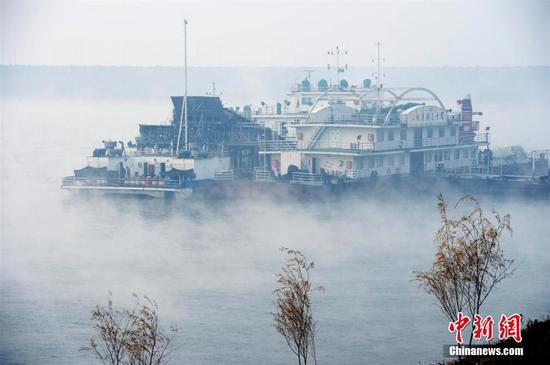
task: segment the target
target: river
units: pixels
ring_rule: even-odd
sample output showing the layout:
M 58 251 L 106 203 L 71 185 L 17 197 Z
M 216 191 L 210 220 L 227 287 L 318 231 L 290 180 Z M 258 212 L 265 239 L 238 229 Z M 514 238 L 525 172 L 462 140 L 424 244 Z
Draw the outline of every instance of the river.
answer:
M 313 280 L 327 290 L 314 296 L 314 313 L 318 322 L 317 349 L 320 364 L 423 364 L 442 360 L 442 345 L 452 343 L 454 336 L 446 330 L 448 323 L 433 299 L 413 282 L 413 271 L 428 269 L 436 249 L 432 240 L 439 223 L 435 197 L 378 196 L 371 198 L 306 203 L 252 199 L 219 203 L 184 202 L 174 204 L 145 200 L 76 199 L 60 188 L 60 178 L 85 165 L 85 156 L 105 138 L 126 140 L 137 134 L 137 123 L 164 120 L 170 116 L 169 100 L 127 100 L 111 101 L 64 99 L 2 100 L 1 148 L 0 317 L 0 365 L 97 364 L 92 355 L 77 351 L 94 334 L 89 314 L 96 304 L 105 304 L 110 291 L 116 305 L 129 306 L 134 292 L 157 300 L 163 325 L 180 328 L 172 364 L 289 364 L 295 360 L 281 337 L 276 333 L 271 317 L 276 274 L 285 261 L 279 247 L 299 248 L 315 265 Z M 514 234 L 503 239 L 504 254 L 516 260 L 517 269 L 513 277 L 504 281 L 487 301 L 484 313 L 496 316 L 518 312 L 529 318 L 539 318 L 550 313 L 550 224 L 550 203 L 523 201 L 509 197 L 481 198 L 484 207 L 511 214 Z

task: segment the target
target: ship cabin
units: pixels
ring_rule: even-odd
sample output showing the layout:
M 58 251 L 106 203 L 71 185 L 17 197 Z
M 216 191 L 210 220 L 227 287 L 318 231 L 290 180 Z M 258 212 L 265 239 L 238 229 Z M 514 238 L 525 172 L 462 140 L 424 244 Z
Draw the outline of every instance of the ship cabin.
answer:
M 336 93 L 328 91 L 314 99 L 307 113 L 301 112 L 299 120 L 293 124 L 294 135 L 266 142 L 260 147 L 260 153 L 268 160 L 274 175 L 283 175 L 296 170 L 309 174 L 348 180 L 354 180 L 378 176 L 420 174 L 451 171 L 455 173 L 467 172 L 477 164 L 480 150 L 489 144 L 489 132 L 478 134 L 479 123 L 472 120 L 471 102 L 469 96 L 459 101 L 460 111 L 448 110 L 434 93 L 424 88 L 398 89 L 386 89 L 381 86 L 359 92 L 353 89 L 338 88 Z M 286 123 L 286 118 L 280 118 L 280 124 Z M 297 112 L 293 110 L 292 115 L 296 118 Z

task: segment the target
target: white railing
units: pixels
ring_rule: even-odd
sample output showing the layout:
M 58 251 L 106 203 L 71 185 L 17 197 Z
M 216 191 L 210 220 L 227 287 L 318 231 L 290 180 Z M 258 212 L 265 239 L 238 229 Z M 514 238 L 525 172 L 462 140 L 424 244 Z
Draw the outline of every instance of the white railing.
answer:
M 407 148 L 414 148 L 414 142 L 412 139 L 408 139 L 402 140 L 398 138 L 399 136 L 393 140 L 389 140 L 372 142 L 372 150 L 380 151 L 387 150 L 391 150 Z
M 259 151 L 263 152 L 268 151 L 286 151 L 295 150 L 297 146 L 297 142 L 295 141 L 281 140 L 277 141 L 260 141 L 258 144 Z
M 477 132 L 474 137 L 474 141 L 476 142 L 483 143 L 489 143 L 490 141 L 490 137 L 491 137 L 489 132 Z
M 215 170 L 214 173 L 214 180 L 219 181 L 233 181 L 234 179 L 234 174 L 232 169 L 227 169 L 229 170 Z
M 329 142 L 319 141 L 310 149 L 313 150 L 334 149 L 335 150 L 353 150 L 357 151 L 370 150 L 370 151 L 374 150 L 375 142 L 347 142 L 349 143 L 343 142 Z M 307 149 L 307 142 L 303 141 L 305 142 L 300 143 L 300 149 Z
M 128 155 L 133 156 L 139 157 L 142 156 L 157 156 L 170 157 L 175 156 L 171 151 L 167 150 L 135 150 L 135 151 L 128 153 Z
M 292 174 L 292 179 L 290 182 L 294 184 L 307 185 L 313 185 L 318 186 L 323 185 L 322 178 L 320 174 L 315 174 L 299 172 L 296 172 Z
M 272 171 L 261 167 L 255 169 L 254 178 L 255 182 L 272 182 L 273 180 Z
M 90 186 L 111 187 L 130 187 L 159 188 L 176 188 L 181 186 L 178 181 L 169 179 L 154 178 L 146 177 L 118 178 L 94 177 L 84 177 L 80 178 L 72 176 L 63 178 L 62 183 L 62 187 L 77 187 L 81 186 L 84 187 Z
M 347 178 L 354 180 L 363 178 L 365 174 L 364 175 L 364 171 L 360 170 L 346 170 L 346 172 L 345 173 Z
M 426 138 L 422 139 L 422 146 L 420 147 L 434 147 L 452 145 L 458 144 L 458 139 L 455 135 L 450 137 L 440 137 Z
M 386 115 L 385 113 L 367 113 L 363 112 L 361 113 L 355 114 L 333 113 L 327 116 L 327 115 L 318 116 L 313 113 L 307 123 L 314 124 L 323 124 L 327 125 L 336 124 L 343 124 L 366 125 L 383 125 Z M 399 117 L 395 117 L 390 119 L 390 124 L 396 124 L 400 123 Z

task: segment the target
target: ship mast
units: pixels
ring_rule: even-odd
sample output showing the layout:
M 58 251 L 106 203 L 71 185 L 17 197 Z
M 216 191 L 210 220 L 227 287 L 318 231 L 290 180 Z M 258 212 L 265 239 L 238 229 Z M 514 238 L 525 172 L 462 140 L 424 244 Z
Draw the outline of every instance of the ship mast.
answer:
M 184 80 L 184 96 L 182 105 L 182 109 L 183 113 L 180 113 L 180 120 L 178 137 L 176 149 L 176 154 L 179 153 L 182 125 L 184 122 L 185 126 L 184 147 L 187 152 L 188 148 L 188 124 L 187 101 L 187 90 L 188 86 L 187 67 L 187 20 L 184 19 Z
M 336 85 L 339 85 L 340 79 L 339 80 L 340 74 L 341 73 L 343 73 L 347 68 L 347 64 L 344 65 L 344 67 L 340 67 L 340 56 L 343 56 L 348 54 L 348 50 L 341 50 L 339 46 L 336 46 L 335 50 L 329 50 L 327 53 L 328 55 L 335 56 L 336 62 L 335 67 L 336 65 Z M 328 68 L 330 71 L 330 65 L 329 63 Z
M 381 47 L 382 45 L 379 41 L 375 44 L 377 48 L 377 60 L 376 58 L 377 66 L 377 70 L 376 75 L 374 75 L 376 78 L 376 84 L 377 94 L 376 106 L 377 112 L 381 110 L 382 106 L 381 97 L 381 89 L 383 85 L 381 83 L 381 76 L 382 78 L 381 69 L 381 61 L 384 61 L 381 57 Z M 374 62 L 374 58 L 372 61 Z
M 380 89 L 380 83 L 381 71 L 380 65 L 381 61 L 380 54 L 380 49 L 382 44 L 379 42 L 376 43 L 377 49 L 377 88 Z

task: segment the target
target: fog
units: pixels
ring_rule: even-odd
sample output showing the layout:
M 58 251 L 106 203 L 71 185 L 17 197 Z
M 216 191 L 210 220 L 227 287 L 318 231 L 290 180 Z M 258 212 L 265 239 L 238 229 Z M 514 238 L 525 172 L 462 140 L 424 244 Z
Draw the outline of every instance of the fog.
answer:
M 79 101 L 94 99 L 101 102 L 115 101 L 113 110 L 97 107 L 98 117 L 110 120 L 111 130 L 102 129 L 95 140 L 87 139 L 83 141 L 86 147 L 97 140 L 113 136 L 120 126 L 115 113 L 128 112 L 132 116 L 125 134 L 119 136 L 125 139 L 137 133 L 137 123 L 148 123 L 163 122 L 169 118 L 171 110 L 170 95 L 183 95 L 183 75 L 182 68 L 158 67 L 48 67 L 0 66 L 0 98 L 32 101 L 31 105 L 40 105 L 40 100 L 64 98 L 68 101 L 67 107 L 80 104 L 84 109 L 95 108 L 93 103 Z M 418 68 L 384 67 L 384 84 L 389 87 L 425 87 L 434 91 L 448 108 L 457 109 L 456 101 L 467 94 L 471 94 L 474 110 L 483 112 L 483 116 L 478 117 L 482 127 L 491 126 L 493 146 L 522 145 L 529 150 L 549 148 L 550 139 L 550 125 L 547 110 L 550 100 L 547 90 L 550 80 L 550 67 L 480 67 Z M 263 100 L 272 105 L 287 98 L 286 92 L 292 84 L 305 78 L 304 67 L 253 68 L 249 67 L 192 67 L 189 71 L 189 95 L 204 95 L 212 90 L 212 82 L 216 82 L 217 92 L 226 106 L 230 107 L 251 104 L 258 107 Z M 373 69 L 351 65 L 344 77 L 352 84 L 361 84 L 362 80 L 371 76 Z M 134 105 L 126 112 L 125 99 L 156 100 L 158 107 L 153 114 L 147 115 Z M 323 68 L 313 68 L 313 81 L 323 78 L 330 79 L 333 75 Z M 82 123 L 79 116 L 69 123 Z M 74 133 L 88 133 L 77 128 Z M 83 154 L 70 153 L 76 157 Z
M 328 289 L 314 298 L 314 312 L 318 321 L 318 356 L 320 363 L 335 364 L 380 363 L 428 363 L 442 358 L 442 345 L 453 342 L 453 335 L 446 330 L 448 324 L 432 298 L 412 282 L 414 270 L 428 269 L 435 249 L 432 239 L 439 222 L 434 196 L 413 197 L 394 194 L 320 202 L 273 201 L 267 197 L 220 202 L 183 201 L 170 204 L 155 200 L 77 198 L 60 189 L 60 178 L 85 165 L 85 155 L 104 138 L 126 139 L 137 134 L 137 121 L 165 119 L 170 112 L 168 100 L 122 100 L 72 99 L 26 100 L 4 99 L 1 103 L 1 161 L 0 329 L 0 364 L 96 364 L 92 356 L 77 351 L 94 332 L 88 317 L 93 306 L 106 303 L 108 290 L 112 292 L 115 304 L 128 305 L 133 292 L 155 298 L 159 304 L 163 325 L 176 324 L 180 331 L 173 363 L 212 364 L 282 364 L 294 361 L 288 348 L 272 326 L 271 315 L 275 275 L 285 260 L 279 249 L 282 245 L 302 250 L 316 265 L 312 279 Z M 518 313 L 534 319 L 550 313 L 548 285 L 550 248 L 548 244 L 550 207 L 549 202 L 518 201 L 511 197 L 482 197 L 483 206 L 512 214 L 513 237 L 506 237 L 503 244 L 506 255 L 516 260 L 518 268 L 514 276 L 502 284 L 487 301 L 485 314 Z M 458 196 L 457 192 L 446 192 L 450 201 Z

